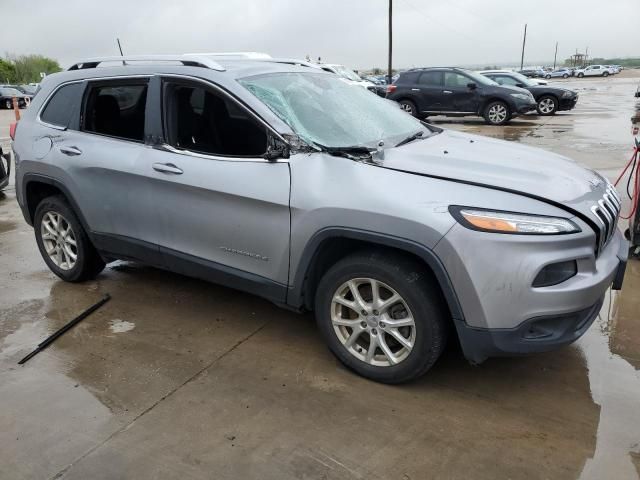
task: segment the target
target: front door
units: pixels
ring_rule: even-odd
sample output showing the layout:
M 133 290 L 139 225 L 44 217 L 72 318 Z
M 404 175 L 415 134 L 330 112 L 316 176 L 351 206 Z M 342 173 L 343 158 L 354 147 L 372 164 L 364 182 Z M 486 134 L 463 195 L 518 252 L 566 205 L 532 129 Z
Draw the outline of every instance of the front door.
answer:
M 444 85 L 442 90 L 443 108 L 445 111 L 456 112 L 475 112 L 478 110 L 477 101 L 477 90 L 469 88 L 468 84 L 475 83 L 472 79 L 460 73 L 459 72 L 444 72 Z
M 236 279 L 239 287 L 273 299 L 284 300 L 284 291 L 288 278 L 289 238 L 290 221 L 289 208 L 290 175 L 288 161 L 267 161 L 263 157 L 267 147 L 268 129 L 243 107 L 213 85 L 205 82 L 176 78 L 165 78 L 161 89 L 164 124 L 164 145 L 150 150 L 146 155 L 147 170 L 154 180 L 153 188 L 160 221 L 161 234 L 159 244 L 168 267 L 184 273 L 222 281 L 233 286 Z

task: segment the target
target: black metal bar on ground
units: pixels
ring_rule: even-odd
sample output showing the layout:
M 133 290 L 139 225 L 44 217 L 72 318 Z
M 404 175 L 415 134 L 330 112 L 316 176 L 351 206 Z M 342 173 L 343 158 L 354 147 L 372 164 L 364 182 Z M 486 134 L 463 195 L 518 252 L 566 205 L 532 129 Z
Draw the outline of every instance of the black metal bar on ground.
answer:
M 72 328 L 81 321 L 83 320 L 107 302 L 111 298 L 109 294 L 106 294 L 100 301 L 88 308 L 72 320 L 48 337 L 40 343 L 38 344 L 37 348 L 30 353 L 17 363 L 21 365 L 25 363 L 56 340 L 59 337 Z

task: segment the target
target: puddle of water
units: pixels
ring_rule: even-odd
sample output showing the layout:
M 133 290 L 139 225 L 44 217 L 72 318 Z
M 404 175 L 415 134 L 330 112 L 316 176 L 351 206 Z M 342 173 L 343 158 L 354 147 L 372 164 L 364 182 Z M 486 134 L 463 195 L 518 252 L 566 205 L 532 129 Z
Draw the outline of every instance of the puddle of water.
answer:
M 594 402 L 600 406 L 600 417 L 597 432 L 596 448 L 593 457 L 587 460 L 580 476 L 580 480 L 599 480 L 609 478 L 618 480 L 635 479 L 640 478 L 640 473 L 637 469 L 637 457 L 640 452 L 640 372 L 622 357 L 611 352 L 609 345 L 609 330 L 612 320 L 611 315 L 615 314 L 618 295 L 610 291 L 607 295 L 604 305 L 596 322 L 578 342 L 586 360 L 592 397 Z
M 122 333 L 130 331 L 135 328 L 135 323 L 122 320 L 118 319 L 114 319 L 109 322 L 110 324 L 109 328 L 112 333 Z

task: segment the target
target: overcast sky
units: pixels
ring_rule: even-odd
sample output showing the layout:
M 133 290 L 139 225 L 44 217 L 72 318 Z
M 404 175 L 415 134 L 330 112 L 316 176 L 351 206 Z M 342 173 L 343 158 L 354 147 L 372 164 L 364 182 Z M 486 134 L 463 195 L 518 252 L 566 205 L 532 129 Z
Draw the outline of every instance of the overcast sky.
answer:
M 275 56 L 303 58 L 307 53 L 314 59 L 320 55 L 325 62 L 342 63 L 354 68 L 385 67 L 387 51 L 387 16 L 388 0 L 11 0 L 0 0 L 3 21 L 0 30 L 0 44 L 5 53 L 39 53 L 58 59 L 62 66 L 87 57 L 118 54 L 115 37 L 121 38 L 125 54 L 224 51 L 265 51 Z M 559 41 L 558 59 L 564 59 L 579 49 L 582 53 L 588 45 L 590 56 L 640 56 L 640 0 L 394 0 L 394 67 L 446 65 L 485 65 L 519 61 L 523 26 L 529 23 L 525 63 L 531 65 L 553 60 L 555 41 Z

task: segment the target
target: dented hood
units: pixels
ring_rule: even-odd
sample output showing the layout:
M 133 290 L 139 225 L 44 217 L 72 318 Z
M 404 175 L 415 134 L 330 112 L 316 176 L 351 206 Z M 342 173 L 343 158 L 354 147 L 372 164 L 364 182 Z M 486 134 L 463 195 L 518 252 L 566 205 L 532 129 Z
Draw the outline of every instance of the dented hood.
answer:
M 417 140 L 400 147 L 387 149 L 381 166 L 411 173 L 443 178 L 521 193 L 567 207 L 592 218 L 591 206 L 604 194 L 607 184 L 601 176 L 567 158 L 550 152 L 516 143 L 447 130 L 422 140 Z

